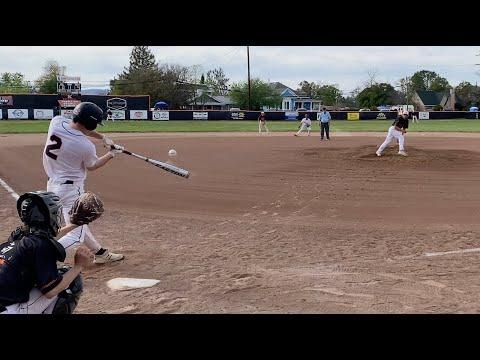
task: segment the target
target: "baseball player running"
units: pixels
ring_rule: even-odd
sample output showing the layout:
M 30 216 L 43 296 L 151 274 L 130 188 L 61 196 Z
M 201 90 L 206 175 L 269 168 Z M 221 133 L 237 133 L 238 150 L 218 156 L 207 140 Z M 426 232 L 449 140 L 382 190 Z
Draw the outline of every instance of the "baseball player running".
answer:
M 78 248 L 75 254 L 73 267 L 67 266 L 57 269 L 57 261 L 64 262 L 66 255 L 65 249 L 55 239 L 60 230 L 62 215 L 60 198 L 52 192 L 39 191 L 22 194 L 17 201 L 17 211 L 23 225 L 12 232 L 6 243 L 0 244 L 0 314 L 71 314 L 77 305 L 83 288 L 80 271 L 91 262 L 91 252 L 84 247 Z
M 259 124 L 259 133 L 261 133 L 263 129 L 267 133 L 269 133 L 269 131 L 266 124 L 266 116 L 264 111 L 262 111 L 258 118 Z
M 294 136 L 298 136 L 299 134 L 305 130 L 307 130 L 308 136 L 310 136 L 311 126 L 311 118 L 310 120 L 307 112 L 304 117 L 301 121 L 301 125 L 299 130 L 298 132 L 294 134 Z
M 89 102 L 83 102 L 74 107 L 72 121 L 62 116 L 55 116 L 50 123 L 46 143 L 43 154 L 43 166 L 48 177 L 47 190 L 58 195 L 63 208 L 63 214 L 67 224 L 69 219 L 67 214 L 76 200 L 84 193 L 84 182 L 86 178 L 86 170 L 94 171 L 102 167 L 114 158 L 116 154 L 122 152 L 123 147 L 117 145 L 110 139 L 95 131 L 97 124 L 101 124 L 103 119 L 103 111 L 96 104 Z M 87 225 L 78 227 L 59 239 L 59 243 L 66 249 L 84 243 L 94 254 L 94 263 L 101 264 L 122 260 L 124 255 L 113 253 L 102 247 L 96 240 Z M 102 139 L 106 147 L 114 147 L 101 157 L 97 157 L 95 146 L 87 137 Z
M 377 156 L 382 156 L 383 152 L 393 139 L 398 139 L 399 149 L 398 155 L 407 156 L 404 147 L 404 135 L 407 131 L 408 127 L 408 118 L 409 114 L 408 111 L 403 111 L 401 115 L 393 122 L 388 131 L 387 137 L 386 137 L 385 141 L 381 144 L 376 153 Z

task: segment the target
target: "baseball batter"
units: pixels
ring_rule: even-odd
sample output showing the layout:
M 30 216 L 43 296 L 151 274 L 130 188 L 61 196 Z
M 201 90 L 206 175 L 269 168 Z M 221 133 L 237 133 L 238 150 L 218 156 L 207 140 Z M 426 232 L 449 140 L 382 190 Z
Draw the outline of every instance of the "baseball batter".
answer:
M 309 135 L 310 137 L 311 125 L 311 120 L 308 115 L 308 113 L 306 113 L 304 117 L 301 121 L 301 125 L 300 128 L 298 132 L 293 135 L 296 136 L 300 135 L 300 133 L 306 130 L 307 130 L 308 137 Z
M 266 124 L 266 116 L 264 111 L 262 111 L 258 118 L 259 124 L 259 133 L 263 132 L 261 131 L 263 130 L 267 133 L 269 133 L 269 131 Z
M 377 156 L 382 156 L 383 152 L 393 139 L 398 139 L 399 149 L 398 155 L 407 156 L 404 146 L 404 135 L 407 131 L 408 127 L 408 118 L 409 114 L 408 111 L 403 111 L 401 115 L 393 122 L 388 131 L 387 137 L 386 137 L 385 141 L 381 144 L 376 153 Z
M 72 121 L 60 115 L 55 117 L 50 122 L 46 143 L 43 154 L 43 166 L 48 177 L 47 190 L 53 192 L 59 196 L 65 221 L 69 222 L 68 212 L 76 200 L 84 191 L 84 185 L 87 170 L 94 171 L 106 165 L 117 153 L 121 153 L 123 147 L 117 145 L 110 139 L 95 131 L 97 124 L 102 124 L 103 112 L 97 105 L 90 102 L 82 102 L 76 106 L 73 112 Z M 122 260 L 124 255 L 113 253 L 102 247 L 96 240 L 86 224 L 75 229 L 58 240 L 65 250 L 83 243 L 94 253 L 94 263 L 99 264 Z M 97 157 L 95 146 L 87 137 L 102 139 L 106 147 L 115 146 L 103 156 Z

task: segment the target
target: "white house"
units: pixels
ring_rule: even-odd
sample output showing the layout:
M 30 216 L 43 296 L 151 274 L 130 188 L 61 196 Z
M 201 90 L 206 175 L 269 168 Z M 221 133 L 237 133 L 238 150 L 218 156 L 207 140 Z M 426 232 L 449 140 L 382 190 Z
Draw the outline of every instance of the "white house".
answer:
M 313 99 L 309 97 L 305 94 L 294 90 L 283 84 L 278 82 L 270 83 L 270 85 L 282 98 L 282 102 L 280 106 L 279 110 L 286 111 L 293 111 L 299 109 L 304 109 L 314 111 L 321 109 L 321 99 Z M 270 110 L 268 108 L 264 110 Z

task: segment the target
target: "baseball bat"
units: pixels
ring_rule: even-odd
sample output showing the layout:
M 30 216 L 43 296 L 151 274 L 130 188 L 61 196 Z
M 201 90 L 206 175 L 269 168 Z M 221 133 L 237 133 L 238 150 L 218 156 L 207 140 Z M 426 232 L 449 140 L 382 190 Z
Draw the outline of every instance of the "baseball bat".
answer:
M 185 178 L 189 178 L 189 171 L 186 170 L 173 165 L 172 165 L 152 159 L 146 157 L 129 151 L 125 149 L 121 151 L 124 153 L 145 161 L 153 165 L 171 173 L 175 175 L 180 176 Z M 114 146 L 111 146 L 112 149 L 114 149 Z

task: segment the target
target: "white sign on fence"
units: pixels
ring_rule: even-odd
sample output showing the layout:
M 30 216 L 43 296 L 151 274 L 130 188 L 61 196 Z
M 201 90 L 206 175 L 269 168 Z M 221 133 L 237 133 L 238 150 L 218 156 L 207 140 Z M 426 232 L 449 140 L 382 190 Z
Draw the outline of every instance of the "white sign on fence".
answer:
M 429 112 L 419 112 L 419 119 L 429 119 Z
M 53 113 L 53 109 L 34 109 L 34 119 L 51 119 L 54 117 Z
M 8 119 L 28 119 L 28 109 L 8 109 Z
M 144 120 L 148 119 L 148 111 L 146 110 L 130 110 L 130 119 L 133 120 Z
M 112 114 L 112 118 L 115 120 L 125 120 L 126 117 L 125 112 L 124 110 L 111 110 Z
M 152 114 L 152 120 L 169 120 L 169 112 L 167 111 L 153 111 Z
M 66 117 L 64 118 L 72 119 L 73 113 L 73 109 L 62 109 L 60 112 L 61 116 Z
M 199 119 L 207 120 L 208 118 L 208 112 L 193 112 L 193 118 L 194 120 Z

